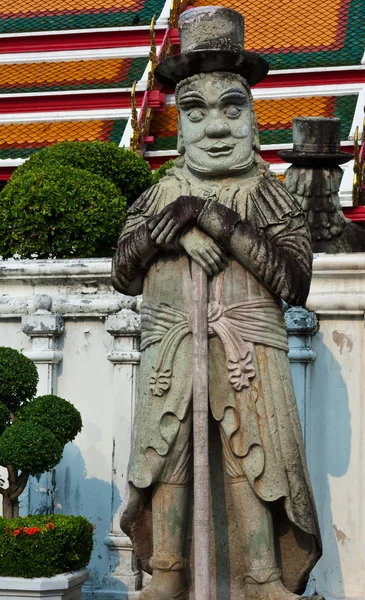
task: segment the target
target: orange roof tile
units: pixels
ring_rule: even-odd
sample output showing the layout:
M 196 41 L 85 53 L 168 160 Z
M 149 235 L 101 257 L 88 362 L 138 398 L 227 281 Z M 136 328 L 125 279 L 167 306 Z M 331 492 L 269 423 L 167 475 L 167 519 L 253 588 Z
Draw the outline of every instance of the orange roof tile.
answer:
M 93 28 L 124 26 L 135 24 L 135 18 L 140 25 L 149 25 L 154 14 L 159 15 L 164 5 L 164 0 L 16 0 L 2 0 L 0 7 L 0 33 L 20 31 L 38 31 Z
M 365 0 L 294 0 L 220 0 L 219 4 L 236 10 L 245 16 L 245 49 L 265 54 L 272 69 L 355 64 L 359 65 L 364 51 L 365 33 Z M 195 0 L 194 7 L 203 6 L 212 4 L 210 0 Z
M 342 6 L 348 4 L 347 0 L 324 0 L 320 2 L 314 0 L 220 0 L 219 4 L 237 10 L 243 14 L 245 19 L 245 48 L 259 52 L 271 49 L 282 51 L 286 49 L 298 48 L 302 49 L 313 46 L 329 46 L 335 43 L 339 32 L 339 19 L 341 15 L 340 10 Z M 210 0 L 197 0 L 193 6 L 204 6 L 210 4 Z
M 258 120 L 259 130 L 268 129 L 284 129 L 290 127 L 294 115 L 301 116 L 327 116 L 333 113 L 335 101 L 335 97 L 331 96 L 318 96 L 316 97 L 275 99 L 271 100 L 256 100 L 254 104 Z
M 139 58 L 133 59 L 82 60 L 77 61 L 5 64 L 0 67 L 0 93 L 9 92 L 26 92 L 30 91 L 87 89 L 111 87 L 130 87 L 134 80 L 140 79 L 148 62 L 148 58 Z
M 57 142 L 66 141 L 91 141 L 95 140 L 120 142 L 121 137 L 126 124 L 126 119 L 112 120 L 66 121 L 6 124 L 0 124 L 0 158 L 19 156 L 26 156 L 43 147 Z

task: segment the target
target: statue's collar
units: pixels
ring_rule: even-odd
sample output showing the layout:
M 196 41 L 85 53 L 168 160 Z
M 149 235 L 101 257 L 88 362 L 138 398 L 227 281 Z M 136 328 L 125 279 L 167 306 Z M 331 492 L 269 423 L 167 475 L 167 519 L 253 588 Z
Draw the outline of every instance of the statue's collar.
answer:
M 205 198 L 214 198 L 218 200 L 221 196 L 226 194 L 229 190 L 231 194 L 234 189 L 236 194 L 239 191 L 247 192 L 260 185 L 262 179 L 267 171 L 266 165 L 256 164 L 252 170 L 252 176 L 248 177 L 233 176 L 219 179 L 203 178 L 199 178 L 193 174 L 185 163 L 183 167 L 176 167 L 173 169 L 175 177 L 182 183 L 184 188 L 189 187 L 185 195 L 198 195 Z

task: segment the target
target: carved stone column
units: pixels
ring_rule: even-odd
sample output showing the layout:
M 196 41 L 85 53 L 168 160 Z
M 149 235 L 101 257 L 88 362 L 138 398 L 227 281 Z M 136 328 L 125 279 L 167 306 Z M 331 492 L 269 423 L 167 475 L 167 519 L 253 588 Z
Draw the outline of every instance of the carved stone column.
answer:
M 141 589 L 142 581 L 142 575 L 132 551 L 132 545 L 130 539 L 122 533 L 119 523 L 120 498 L 123 498 L 126 480 L 132 431 L 134 407 L 137 389 L 137 372 L 140 359 L 139 345 L 140 321 L 139 315 L 131 309 L 123 309 L 119 313 L 106 317 L 106 329 L 114 338 L 113 350 L 106 356 L 114 365 L 113 427 L 113 444 L 112 483 L 113 489 L 120 493 L 113 493 L 113 512 L 111 532 L 104 540 L 110 551 L 109 572 L 103 579 L 103 585 L 124 593 L 125 597 L 132 598 L 137 590 Z
M 57 338 L 62 334 L 64 329 L 62 316 L 52 312 L 52 300 L 50 296 L 41 294 L 34 298 L 34 313 L 22 316 L 21 323 L 22 331 L 31 338 L 31 349 L 23 353 L 37 365 L 39 380 L 37 394 L 42 395 L 53 394 L 55 385 L 55 366 L 61 362 L 63 357 L 62 351 L 57 348 Z M 22 499 L 27 503 L 26 512 L 54 513 L 54 494 L 55 490 L 54 471 L 43 474 L 40 478 L 31 477 Z
M 285 313 L 285 321 L 288 335 L 289 345 L 289 358 L 297 402 L 302 426 L 303 436 L 305 436 L 305 420 L 307 400 L 310 389 L 310 372 L 309 365 L 316 359 L 316 354 L 312 349 L 312 338 L 318 327 L 316 314 L 301 307 L 291 307 Z

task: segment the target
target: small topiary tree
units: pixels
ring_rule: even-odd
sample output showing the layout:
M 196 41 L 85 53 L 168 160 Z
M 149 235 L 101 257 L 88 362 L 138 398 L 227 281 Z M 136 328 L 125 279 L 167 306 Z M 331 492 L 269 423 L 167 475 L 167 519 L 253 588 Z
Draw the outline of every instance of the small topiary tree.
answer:
M 167 175 L 167 171 L 173 167 L 174 167 L 174 160 L 170 159 L 153 172 L 152 179 L 152 183 L 154 184 L 158 183 L 159 180 Z
M 51 395 L 34 398 L 37 389 L 38 377 L 37 369 L 32 361 L 14 349 L 4 347 L 0 348 L 0 465 L 6 467 L 8 472 L 8 488 L 0 487 L 0 493 L 3 499 L 3 515 L 8 519 L 19 516 L 19 497 L 27 483 L 29 476 L 39 474 L 54 468 L 61 458 L 64 446 L 67 442 L 72 441 L 81 430 L 82 424 L 80 413 L 73 405 L 59 397 Z
M 15 172 L 13 179 L 24 175 L 34 168 L 46 170 L 55 165 L 60 165 L 85 170 L 101 177 L 114 184 L 126 198 L 129 205 L 146 189 L 151 185 L 152 177 L 152 172 L 148 162 L 133 152 L 121 147 L 112 142 L 108 143 L 99 141 L 83 142 L 70 142 L 66 141 L 46 147 L 33 155 L 21 166 Z
M 124 224 L 126 212 L 126 199 L 115 185 L 98 175 L 68 166 L 55 165 L 46 168 L 34 166 L 22 175 L 11 179 L 7 186 L 0 192 L 0 255 L 4 258 L 9 258 L 17 254 L 20 258 L 59 258 L 111 256 L 117 239 Z

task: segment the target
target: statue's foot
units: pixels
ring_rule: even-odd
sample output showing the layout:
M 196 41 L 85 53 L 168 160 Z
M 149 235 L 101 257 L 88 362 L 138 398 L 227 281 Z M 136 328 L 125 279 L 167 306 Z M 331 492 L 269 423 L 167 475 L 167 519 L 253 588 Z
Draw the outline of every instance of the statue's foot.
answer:
M 172 571 L 162 572 L 154 570 L 153 573 L 151 584 L 140 593 L 139 600 L 185 600 L 186 594 L 185 596 L 186 589 L 184 585 L 184 579 L 182 571 Z
M 281 580 L 278 579 L 274 581 L 266 583 L 245 583 L 245 600 L 298 600 L 302 597 L 291 592 L 286 588 Z

